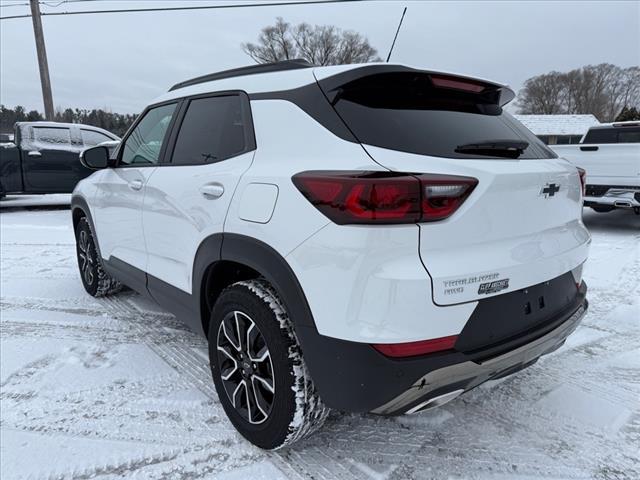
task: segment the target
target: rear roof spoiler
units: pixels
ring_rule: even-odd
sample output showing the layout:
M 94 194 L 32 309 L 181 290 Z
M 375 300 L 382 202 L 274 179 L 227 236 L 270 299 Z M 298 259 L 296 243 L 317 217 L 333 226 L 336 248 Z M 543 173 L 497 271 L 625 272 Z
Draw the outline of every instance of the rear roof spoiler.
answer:
M 372 64 L 353 69 L 318 80 L 324 90 L 330 98 L 329 92 L 338 89 L 344 85 L 360 78 L 372 75 L 388 73 L 418 73 L 432 76 L 438 79 L 442 88 L 450 88 L 457 89 L 456 84 L 482 85 L 494 91 L 500 91 L 499 101 L 499 105 L 503 106 L 512 101 L 515 96 L 514 91 L 506 85 L 466 76 L 435 71 L 417 69 L 400 65 Z

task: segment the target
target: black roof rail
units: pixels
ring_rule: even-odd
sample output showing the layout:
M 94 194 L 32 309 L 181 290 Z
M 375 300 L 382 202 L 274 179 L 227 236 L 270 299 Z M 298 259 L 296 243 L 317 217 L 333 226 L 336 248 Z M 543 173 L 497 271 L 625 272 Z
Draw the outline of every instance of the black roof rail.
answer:
M 175 84 L 168 90 L 170 91 L 194 85 L 211 81 L 247 75 L 257 74 L 280 71 L 314 67 L 315 65 L 310 63 L 306 60 L 302 59 L 294 59 L 282 61 L 255 65 L 237 68 L 209 74 L 201 76 Z

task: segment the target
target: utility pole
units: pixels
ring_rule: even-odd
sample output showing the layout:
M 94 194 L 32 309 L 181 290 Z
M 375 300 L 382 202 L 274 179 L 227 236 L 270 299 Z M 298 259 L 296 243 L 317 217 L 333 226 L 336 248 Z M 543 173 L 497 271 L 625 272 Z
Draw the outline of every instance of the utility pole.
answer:
M 54 120 L 54 113 L 52 93 L 45 44 L 42 26 L 39 4 L 39 0 L 30 0 L 30 4 L 35 38 L 39 69 L 45 113 L 45 120 Z

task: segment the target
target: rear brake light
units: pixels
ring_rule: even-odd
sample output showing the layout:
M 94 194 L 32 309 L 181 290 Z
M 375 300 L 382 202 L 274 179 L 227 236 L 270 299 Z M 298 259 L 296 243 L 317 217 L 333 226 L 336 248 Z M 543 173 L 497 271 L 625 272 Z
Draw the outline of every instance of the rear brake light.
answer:
M 327 217 L 337 224 L 401 224 L 442 220 L 453 214 L 466 199 L 477 184 L 477 179 L 468 177 L 430 174 L 415 174 L 388 172 L 343 171 L 309 171 L 294 175 L 292 181 L 304 196 Z
M 386 344 L 375 344 L 371 346 L 385 356 L 392 357 L 409 357 L 428 354 L 453 349 L 458 337 L 454 336 L 450 336 L 421 341 L 404 343 Z
M 580 179 L 582 190 L 582 196 L 584 197 L 586 193 L 586 170 L 583 169 L 579 167 L 576 167 L 578 171 Z
M 448 88 L 470 92 L 479 93 L 485 89 L 485 85 L 455 77 L 435 75 L 431 75 L 430 77 L 434 86 L 439 87 Z

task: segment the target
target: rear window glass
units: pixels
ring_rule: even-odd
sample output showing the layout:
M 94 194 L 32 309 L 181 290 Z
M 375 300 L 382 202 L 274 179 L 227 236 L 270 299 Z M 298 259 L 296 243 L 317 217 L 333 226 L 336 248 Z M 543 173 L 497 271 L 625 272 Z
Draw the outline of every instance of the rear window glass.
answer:
M 629 128 L 625 127 L 625 129 L 618 132 L 618 143 L 640 143 L 640 128 Z
M 599 128 L 595 129 L 590 129 L 586 135 L 583 143 L 618 143 L 617 134 L 616 130 L 613 128 Z
M 56 128 L 38 127 L 34 127 L 34 132 L 35 140 L 39 142 L 55 145 L 70 145 L 71 142 L 70 137 L 70 132 L 68 128 Z
M 640 143 L 640 127 L 607 127 L 605 128 L 594 128 L 589 130 L 585 137 L 583 143 L 595 144 L 618 143 Z
M 496 141 L 525 143 L 529 144 L 517 158 L 523 159 L 544 158 L 556 158 L 555 154 L 549 149 L 538 138 L 498 105 L 495 90 L 477 93 L 433 86 L 428 74 L 403 72 L 375 74 L 355 80 L 342 86 L 334 103 L 337 111 L 360 142 L 379 147 L 425 155 L 463 159 L 480 158 L 503 158 L 503 155 L 480 154 L 476 152 L 458 152 L 459 147 Z

